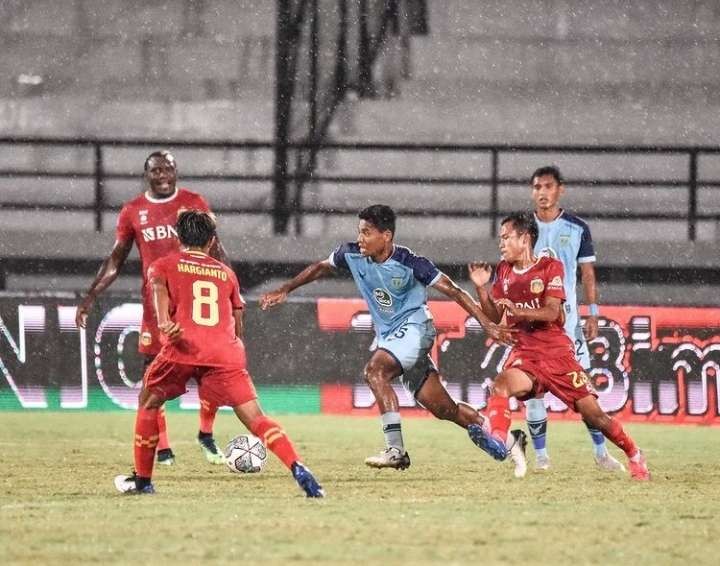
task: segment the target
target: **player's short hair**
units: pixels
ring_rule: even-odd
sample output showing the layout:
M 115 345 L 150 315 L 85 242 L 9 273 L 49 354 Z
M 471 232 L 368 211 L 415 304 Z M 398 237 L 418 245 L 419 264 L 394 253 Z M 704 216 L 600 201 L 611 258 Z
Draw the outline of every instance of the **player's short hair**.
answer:
M 532 185 L 535 178 L 543 176 L 549 175 L 553 176 L 557 183 L 560 185 L 564 184 L 564 180 L 560 170 L 557 166 L 553 165 L 547 165 L 539 168 L 534 171 L 530 179 L 530 184 Z
M 396 215 L 392 208 L 386 205 L 376 204 L 365 208 L 359 212 L 358 217 L 374 225 L 379 230 L 382 232 L 389 229 L 394 236 L 396 223 Z
M 144 165 L 144 171 L 148 171 L 150 161 L 154 158 L 162 158 L 164 159 L 173 165 L 173 167 L 177 168 L 175 159 L 173 155 L 170 151 L 166 150 L 159 150 L 151 153 L 146 159 Z
M 517 233 L 521 235 L 525 234 L 529 234 L 531 238 L 531 246 L 534 247 L 537 242 L 539 234 L 539 229 L 537 223 L 533 214 L 526 212 L 517 212 L 511 214 L 503 219 L 501 223 L 501 226 L 507 223 L 512 223 L 513 227 Z
M 176 228 L 178 239 L 182 245 L 190 247 L 205 247 L 216 234 L 216 221 L 214 215 L 203 211 L 186 209 L 179 212 L 176 224 Z

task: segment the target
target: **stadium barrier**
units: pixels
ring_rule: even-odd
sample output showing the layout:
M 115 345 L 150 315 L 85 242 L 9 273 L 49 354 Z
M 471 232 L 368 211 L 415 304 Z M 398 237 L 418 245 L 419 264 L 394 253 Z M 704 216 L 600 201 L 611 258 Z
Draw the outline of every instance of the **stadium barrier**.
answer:
M 136 296 L 101 298 L 89 318 L 87 330 L 77 330 L 74 321 L 77 299 L 73 294 L 49 295 L 3 294 L 0 303 L 0 410 L 44 409 L 49 410 L 118 410 L 135 408 L 142 369 L 141 357 L 136 352 L 142 308 Z M 694 308 L 635 306 L 605 306 L 602 312 L 599 337 L 591 343 L 593 379 L 603 408 L 623 420 L 720 425 L 720 308 Z M 362 371 L 373 336 L 371 320 L 364 301 L 356 299 L 296 299 L 270 312 L 261 312 L 254 301 L 249 303 L 246 314 L 246 342 L 250 370 L 257 385 L 261 401 L 269 412 L 326 413 L 364 415 L 377 415 L 373 397 L 362 381 Z M 447 386 L 452 395 L 481 408 L 486 404 L 488 384 L 506 360 L 509 350 L 486 339 L 479 324 L 454 303 L 443 301 L 429 302 L 439 332 L 432 353 L 448 381 Z M 552 418 L 577 418 L 558 399 L 549 394 L 546 399 Z M 199 405 L 194 385 L 186 395 L 168 405 L 170 409 L 194 409 Z M 397 385 L 403 412 L 426 413 Z M 521 404 L 513 403 L 514 410 L 522 411 Z

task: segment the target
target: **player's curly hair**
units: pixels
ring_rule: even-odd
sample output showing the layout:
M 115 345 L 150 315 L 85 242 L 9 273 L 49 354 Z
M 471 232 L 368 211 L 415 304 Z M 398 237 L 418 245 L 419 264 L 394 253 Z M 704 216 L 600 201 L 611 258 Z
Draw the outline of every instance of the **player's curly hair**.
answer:
M 374 225 L 381 232 L 388 230 L 395 234 L 396 215 L 392 208 L 386 205 L 376 204 L 365 208 L 359 212 L 358 217 Z
M 537 242 L 539 234 L 539 229 L 533 213 L 526 212 L 515 212 L 504 218 L 501 223 L 501 226 L 507 223 L 512 223 L 513 227 L 517 233 L 521 235 L 525 234 L 529 234 L 531 238 L 531 246 L 534 247 Z
M 214 215 L 203 211 L 186 209 L 179 212 L 176 224 L 177 237 L 182 245 L 190 247 L 205 247 L 216 234 L 216 221 Z

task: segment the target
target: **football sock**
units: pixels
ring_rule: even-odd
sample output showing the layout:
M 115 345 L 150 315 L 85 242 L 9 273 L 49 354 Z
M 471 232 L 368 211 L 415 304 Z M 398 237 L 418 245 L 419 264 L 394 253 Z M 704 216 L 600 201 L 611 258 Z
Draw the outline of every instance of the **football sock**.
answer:
M 592 427 L 586 423 L 585 423 L 592 440 L 594 453 L 596 457 L 600 458 L 607 455 L 607 449 L 605 441 L 605 437 L 601 431 Z
M 136 472 L 139 477 L 149 479 L 152 475 L 155 453 L 158 442 L 159 433 L 158 428 L 158 409 L 147 409 L 139 407 L 136 415 L 134 441 L 134 463 Z
M 405 452 L 402 434 L 401 423 L 401 417 L 399 412 L 388 412 L 381 415 L 381 417 L 383 432 L 385 438 L 386 448 L 394 447 L 403 452 Z
M 526 416 L 528 428 L 532 441 L 536 457 L 547 457 L 546 441 L 547 429 L 547 411 L 545 406 L 544 399 L 530 399 L 525 402 L 526 406 Z
M 490 422 L 491 434 L 505 443 L 511 422 L 509 404 L 509 398 L 493 395 L 488 402 L 487 412 Z
M 170 448 L 169 440 L 167 432 L 167 428 L 165 411 L 164 406 L 157 410 L 157 415 L 158 431 L 159 439 L 157 447 L 158 450 L 165 450 Z
M 632 439 L 624 430 L 621 424 L 617 420 L 610 418 L 610 422 L 604 433 L 607 438 L 617 446 L 624 451 L 626 455 L 631 458 L 639 453 L 636 445 Z
M 206 433 L 212 436 L 214 422 L 218 409 L 207 402 L 201 399 L 200 402 L 199 421 L 200 419 L 199 430 L 202 433 Z
M 277 422 L 270 418 L 264 415 L 255 419 L 250 425 L 251 432 L 262 440 L 265 445 L 290 469 L 295 462 L 300 459 L 292 443 L 288 437 Z

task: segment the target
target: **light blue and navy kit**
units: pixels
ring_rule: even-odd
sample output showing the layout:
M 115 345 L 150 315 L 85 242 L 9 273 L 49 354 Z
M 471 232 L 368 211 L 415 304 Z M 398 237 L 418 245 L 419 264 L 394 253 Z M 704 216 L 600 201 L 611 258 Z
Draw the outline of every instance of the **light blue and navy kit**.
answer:
M 390 353 L 402 367 L 403 373 L 401 380 L 406 389 L 415 395 L 431 371 L 437 371 L 437 367 L 428 354 L 437 335 L 427 303 L 427 287 L 435 284 L 443 275 L 428 258 L 416 255 L 406 247 L 394 245 L 392 255 L 380 264 L 361 254 L 357 243 L 347 243 L 341 245 L 329 255 L 328 262 L 335 267 L 349 270 L 360 292 L 367 303 L 374 325 L 377 347 Z
M 564 307 L 566 312 L 565 331 L 574 343 L 577 358 L 583 368 L 590 369 L 589 351 L 582 330 L 578 313 L 576 290 L 577 275 L 576 275 L 578 263 L 596 262 L 596 259 L 589 227 L 583 220 L 562 210 L 559 216 L 551 222 L 544 222 L 535 216 L 539 229 L 539 236 L 534 251 L 537 256 L 547 256 L 558 259 L 563 263 L 565 276 L 564 285 L 566 300 Z

